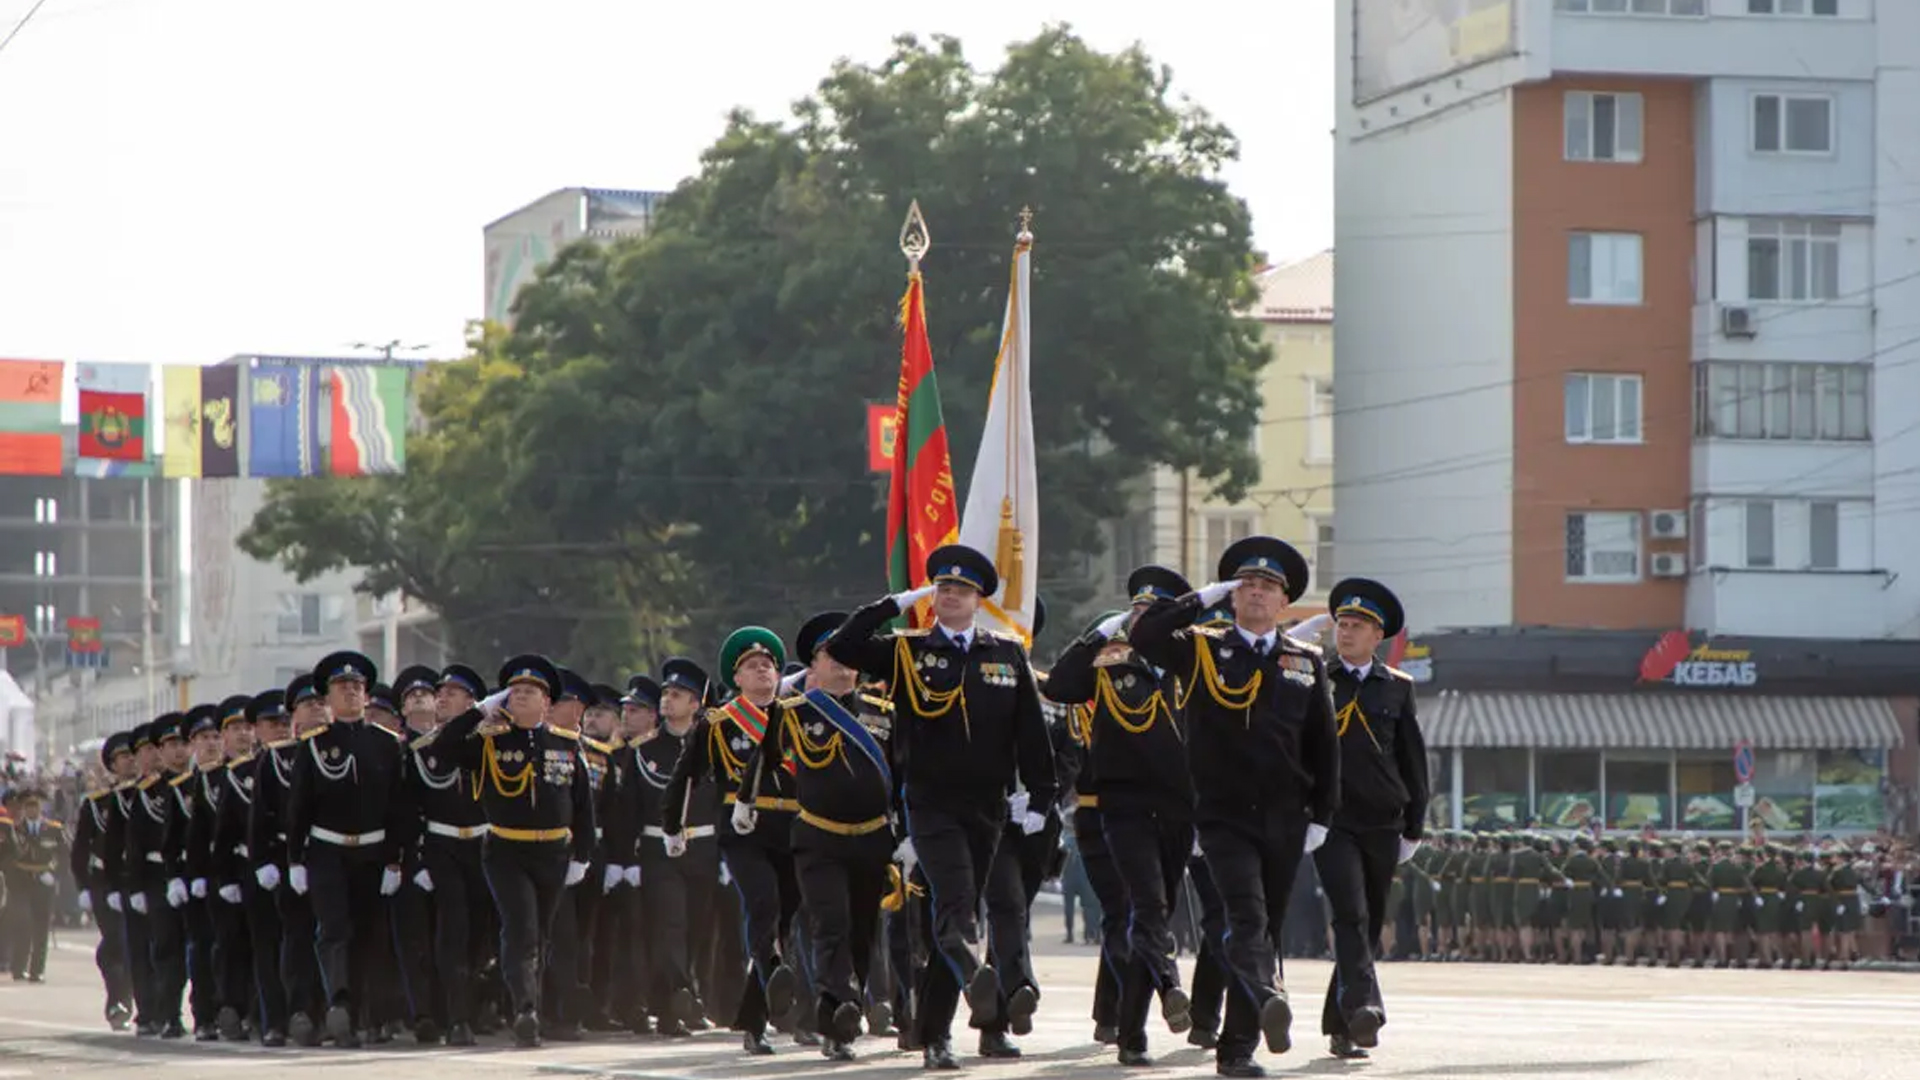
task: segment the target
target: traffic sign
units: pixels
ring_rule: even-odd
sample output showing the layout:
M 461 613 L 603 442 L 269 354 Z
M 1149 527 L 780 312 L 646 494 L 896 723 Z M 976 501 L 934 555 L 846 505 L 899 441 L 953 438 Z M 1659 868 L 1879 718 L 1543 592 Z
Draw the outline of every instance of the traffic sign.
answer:
M 1734 788 L 1733 795 L 1735 806 L 1741 810 L 1751 809 L 1756 800 L 1756 793 L 1752 783 L 1741 783 Z
M 1735 744 L 1733 754 L 1733 765 L 1736 781 L 1742 785 L 1751 784 L 1754 772 L 1754 751 L 1751 741 L 1743 739 Z

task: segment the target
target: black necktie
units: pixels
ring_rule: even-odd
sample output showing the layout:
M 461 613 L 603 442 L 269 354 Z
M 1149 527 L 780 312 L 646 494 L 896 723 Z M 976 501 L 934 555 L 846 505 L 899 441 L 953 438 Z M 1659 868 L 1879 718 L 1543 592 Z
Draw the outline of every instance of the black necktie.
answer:
M 1255 651 L 1257 655 L 1263 658 L 1267 657 L 1271 653 L 1272 644 L 1269 639 L 1263 637 L 1258 639 L 1255 647 Z

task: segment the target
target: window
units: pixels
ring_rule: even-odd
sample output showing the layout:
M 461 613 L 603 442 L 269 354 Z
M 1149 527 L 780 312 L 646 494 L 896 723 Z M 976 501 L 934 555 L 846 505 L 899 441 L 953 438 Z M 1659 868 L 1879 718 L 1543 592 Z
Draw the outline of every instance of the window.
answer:
M 1829 97 L 1774 94 L 1756 94 L 1752 99 L 1752 150 L 1758 153 L 1828 154 L 1833 151 L 1833 119 L 1834 101 Z
M 1626 753 L 1608 752 L 1604 762 L 1607 803 L 1607 827 L 1615 829 L 1636 829 L 1646 826 L 1662 829 L 1669 827 L 1671 820 L 1672 771 L 1669 755 L 1657 753 Z
M 311 668 L 282 667 L 275 667 L 275 686 L 283 688 L 291 684 L 293 680 L 303 674 L 311 674 Z
M 1707 362 L 1696 366 L 1696 436 L 1804 441 L 1864 441 L 1870 438 L 1868 392 L 1870 367 L 1858 364 L 1812 364 L 1733 362 Z
M 1706 831 L 1729 831 L 1739 828 L 1739 815 L 1732 798 L 1736 777 L 1730 754 L 1723 751 L 1682 751 L 1675 764 L 1680 816 L 1679 828 Z
M 1576 232 L 1569 237 L 1569 300 L 1575 303 L 1637 305 L 1642 301 L 1642 236 L 1629 233 L 1598 233 Z
M 1462 825 L 1467 828 L 1522 825 L 1530 817 L 1530 751 L 1524 748 L 1482 749 L 1464 750 L 1461 757 L 1464 797 L 1461 813 Z
M 1560 11 L 1588 14 L 1619 15 L 1645 15 L 1704 16 L 1706 0 L 1556 0 L 1555 7 Z
M 1748 13 L 1763 15 L 1796 15 L 1837 16 L 1839 0 L 1748 0 Z
M 1774 503 L 1766 500 L 1747 500 L 1744 505 L 1745 541 L 1743 564 L 1749 569 L 1769 569 L 1775 566 Z
M 1540 751 L 1535 754 L 1536 815 L 1544 827 L 1552 829 L 1575 829 L 1601 819 L 1601 754 L 1597 751 Z
M 1642 156 L 1643 97 L 1637 93 L 1602 93 L 1571 91 L 1564 96 L 1564 116 L 1565 158 L 1570 161 L 1639 162 Z
M 57 553 L 49 551 L 36 551 L 34 572 L 36 577 L 53 577 L 58 576 L 57 563 Z
M 1200 563 L 1204 565 L 1212 562 L 1232 543 L 1253 535 L 1256 527 L 1256 516 L 1253 512 L 1235 511 L 1217 511 L 1203 514 L 1201 536 L 1204 547 Z
M 35 522 L 39 524 L 54 524 L 58 522 L 58 499 L 51 497 L 37 497 L 34 504 Z
M 1641 422 L 1642 379 L 1639 375 L 1607 375 L 1576 374 L 1567 376 L 1565 386 L 1565 436 L 1568 443 L 1638 443 L 1642 441 Z
M 1640 515 L 1635 512 L 1586 512 L 1568 514 L 1566 520 L 1566 578 L 1570 581 L 1593 583 L 1627 583 L 1640 581 Z
M 50 636 L 55 633 L 59 620 L 56 605 L 43 603 L 34 605 L 34 634 L 38 636 Z
M 1841 228 L 1837 223 L 1798 220 L 1754 219 L 1747 222 L 1748 298 L 1754 300 L 1812 301 L 1835 300 L 1840 296 L 1839 276 Z
M 1313 566 L 1313 577 L 1323 591 L 1334 584 L 1334 548 L 1335 538 L 1334 525 L 1328 521 L 1312 518 L 1314 531 Z
M 344 626 L 346 603 L 342 596 L 314 593 L 282 593 L 276 621 L 278 635 L 282 638 L 305 638 L 338 636 Z
M 1829 501 L 1816 501 L 1809 504 L 1809 529 L 1808 568 L 1815 570 L 1836 570 L 1840 568 L 1840 524 L 1839 503 Z
M 1334 387 L 1331 379 L 1311 378 L 1308 382 L 1308 400 L 1307 459 L 1309 463 L 1326 463 L 1332 460 L 1334 442 Z

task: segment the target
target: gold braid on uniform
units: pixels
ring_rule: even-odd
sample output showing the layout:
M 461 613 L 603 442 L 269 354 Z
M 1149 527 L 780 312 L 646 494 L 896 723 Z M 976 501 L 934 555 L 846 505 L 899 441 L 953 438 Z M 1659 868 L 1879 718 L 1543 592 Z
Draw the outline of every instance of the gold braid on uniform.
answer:
M 1132 736 L 1142 734 L 1152 727 L 1165 705 L 1164 694 L 1157 689 L 1141 706 L 1128 707 L 1120 699 L 1108 669 L 1101 669 L 1096 678 L 1098 700 L 1121 729 Z M 1144 715 L 1144 722 L 1136 719 Z
M 910 641 L 907 637 L 895 637 L 895 659 L 891 683 L 907 687 L 909 704 L 917 716 L 931 721 L 945 716 L 957 701 L 960 707 L 968 741 L 971 737 L 970 718 L 964 696 L 965 677 L 963 671 L 958 685 L 951 691 L 935 691 L 929 688 L 919 674 L 917 665 L 913 662 Z M 936 707 L 938 711 L 928 711 Z
M 785 714 L 785 729 L 789 736 L 789 753 L 808 769 L 817 771 L 828 767 L 840 756 L 843 746 L 843 735 L 837 730 L 826 741 L 816 741 L 808 735 L 795 712 L 788 710 Z
M 1338 722 L 1336 737 L 1344 738 L 1352 720 L 1358 718 L 1367 736 L 1377 752 L 1383 752 L 1377 739 L 1371 729 L 1370 724 L 1360 706 L 1358 692 L 1348 704 L 1336 710 L 1336 718 Z
M 532 786 L 534 763 L 529 760 L 520 771 L 510 776 L 504 774 L 493 737 L 489 736 L 485 740 L 483 753 L 485 770 L 495 789 L 504 799 L 513 800 L 528 792 Z M 537 790 L 532 797 L 537 802 Z
M 710 752 L 715 760 L 720 763 L 730 781 L 738 784 L 746 762 L 733 752 L 723 730 L 724 722 L 720 719 L 710 715 L 708 719 L 709 734 L 708 739 Z
M 1070 737 L 1078 745 L 1090 747 L 1093 741 L 1092 728 L 1094 704 L 1083 704 L 1069 709 L 1066 720 L 1067 730 Z
M 1248 727 L 1251 723 L 1251 709 L 1256 702 L 1263 682 L 1263 671 L 1256 670 L 1247 683 L 1238 687 L 1226 686 L 1217 668 L 1212 649 L 1203 635 L 1195 644 L 1196 652 L 1194 667 L 1186 682 L 1183 693 L 1177 703 L 1178 708 L 1185 710 L 1195 688 L 1204 684 L 1215 702 L 1225 709 L 1244 711 Z

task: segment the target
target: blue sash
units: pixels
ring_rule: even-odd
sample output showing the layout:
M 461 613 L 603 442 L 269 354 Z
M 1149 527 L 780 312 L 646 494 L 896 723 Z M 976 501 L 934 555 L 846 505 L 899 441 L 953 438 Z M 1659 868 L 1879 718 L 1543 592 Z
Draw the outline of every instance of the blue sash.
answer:
M 808 702 L 846 738 L 859 748 L 877 768 L 889 793 L 893 790 L 892 778 L 885 753 L 869 730 L 833 696 L 818 688 L 806 690 L 804 695 Z

